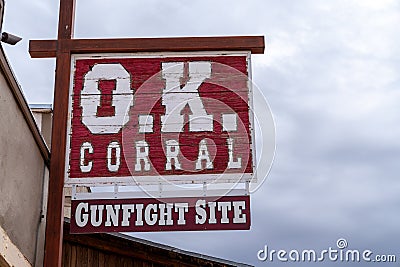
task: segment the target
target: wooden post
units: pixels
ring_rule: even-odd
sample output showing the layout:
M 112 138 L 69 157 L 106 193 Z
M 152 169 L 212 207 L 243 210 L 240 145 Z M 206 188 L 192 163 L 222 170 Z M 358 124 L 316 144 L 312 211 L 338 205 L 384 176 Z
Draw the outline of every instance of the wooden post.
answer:
M 64 41 L 72 39 L 73 29 L 75 0 L 60 0 L 58 38 L 56 56 L 56 71 L 54 95 L 54 108 L 52 132 L 51 158 L 47 210 L 47 217 L 45 243 L 44 266 L 49 267 L 61 267 L 62 253 L 63 219 L 64 194 L 63 194 L 65 170 L 66 141 L 68 106 L 68 97 L 70 78 L 71 52 L 65 48 Z

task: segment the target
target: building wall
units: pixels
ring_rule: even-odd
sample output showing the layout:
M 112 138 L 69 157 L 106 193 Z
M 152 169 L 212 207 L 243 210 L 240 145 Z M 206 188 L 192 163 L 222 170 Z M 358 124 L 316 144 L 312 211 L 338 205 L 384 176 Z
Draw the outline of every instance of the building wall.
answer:
M 51 143 L 52 121 L 52 105 L 50 104 L 33 104 L 29 106 L 34 117 L 36 124 L 37 125 L 48 148 L 50 148 Z
M 22 253 L 32 266 L 43 257 L 43 236 L 38 236 L 38 232 L 43 235 L 44 221 L 41 217 L 42 204 L 43 182 L 47 172 L 43 157 L 31 130 L 28 125 L 23 113 L 13 94 L 3 68 L 0 74 L 0 184 L 0 224 L 11 241 Z M 36 244 L 39 239 L 41 244 Z

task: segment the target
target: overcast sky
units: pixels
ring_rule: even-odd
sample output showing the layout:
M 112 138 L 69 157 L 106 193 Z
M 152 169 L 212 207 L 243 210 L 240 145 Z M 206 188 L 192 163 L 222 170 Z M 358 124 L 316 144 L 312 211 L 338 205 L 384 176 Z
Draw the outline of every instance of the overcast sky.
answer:
M 76 27 L 75 38 L 243 35 L 264 35 L 266 40 L 266 54 L 253 56 L 253 78 L 268 100 L 275 118 L 276 128 L 276 157 L 271 172 L 262 187 L 252 195 L 252 229 L 248 231 L 158 233 L 134 234 L 139 237 L 205 254 L 260 266 L 295 266 L 287 263 L 257 261 L 256 253 L 266 245 L 271 249 L 310 249 L 321 250 L 336 246 L 336 239 L 346 238 L 349 249 L 370 249 L 376 254 L 397 254 L 398 264 L 368 264 L 372 266 L 398 266 L 400 259 L 400 17 L 400 2 L 395 0 L 344 0 L 326 1 L 312 0 L 294 1 L 250 0 L 246 1 L 230 0 L 173 0 L 169 1 L 153 0 L 122 1 L 77 0 Z M 23 41 L 14 47 L 4 45 L 10 63 L 29 103 L 52 103 L 55 59 L 30 59 L 28 52 L 28 40 L 33 39 L 56 39 L 58 8 L 58 0 L 29 1 L 25 0 L 6 1 L 3 30 L 24 37 Z M 327 263 L 326 266 L 338 266 L 345 263 Z M 350 266 L 366 266 L 361 263 Z

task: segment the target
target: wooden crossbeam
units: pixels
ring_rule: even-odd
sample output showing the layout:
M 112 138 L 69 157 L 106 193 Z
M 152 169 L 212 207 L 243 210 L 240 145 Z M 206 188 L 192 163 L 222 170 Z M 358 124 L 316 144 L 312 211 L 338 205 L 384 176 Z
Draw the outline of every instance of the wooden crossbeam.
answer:
M 32 58 L 39 58 L 56 57 L 57 48 L 63 50 L 78 54 L 85 53 L 123 53 L 146 52 L 181 52 L 204 51 L 250 51 L 254 54 L 260 54 L 264 53 L 265 44 L 264 43 L 264 36 L 228 36 L 226 37 L 187 37 L 165 38 L 138 38 L 116 39 L 81 39 L 59 40 L 31 40 L 29 46 L 29 52 Z

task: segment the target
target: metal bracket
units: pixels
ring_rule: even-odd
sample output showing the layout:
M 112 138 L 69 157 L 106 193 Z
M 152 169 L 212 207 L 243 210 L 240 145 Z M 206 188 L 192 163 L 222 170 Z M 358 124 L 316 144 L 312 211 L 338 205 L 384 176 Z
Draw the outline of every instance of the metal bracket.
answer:
M 77 185 L 73 184 L 75 185 L 72 185 L 71 196 L 72 199 L 76 200 L 77 198 L 76 194 L 77 192 Z
M 119 188 L 118 184 L 114 184 L 114 198 L 117 199 L 118 199 Z
M 246 196 L 250 194 L 250 182 L 248 179 L 245 183 L 245 194 Z

